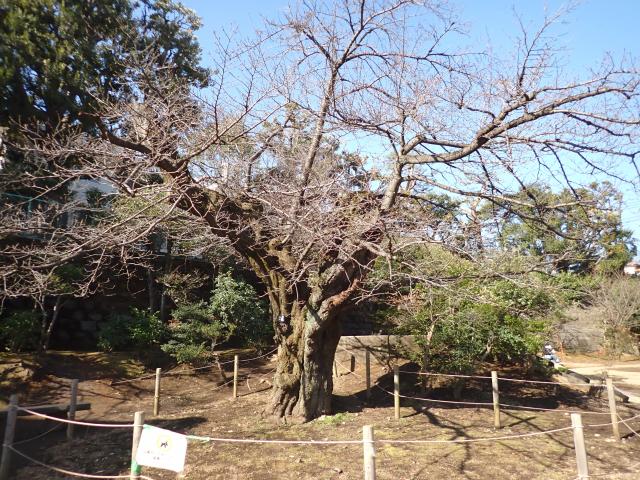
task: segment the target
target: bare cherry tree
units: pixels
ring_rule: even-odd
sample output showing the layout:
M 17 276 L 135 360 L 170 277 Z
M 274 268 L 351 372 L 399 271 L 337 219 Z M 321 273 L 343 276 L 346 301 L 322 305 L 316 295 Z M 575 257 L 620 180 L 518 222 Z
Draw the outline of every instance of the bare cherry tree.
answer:
M 404 0 L 342 0 L 301 2 L 272 24 L 253 42 L 234 46 L 222 35 L 216 39 L 219 54 L 210 89 L 199 96 L 166 71 L 147 68 L 143 57 L 129 69 L 127 78 L 138 97 L 135 103 L 102 102 L 99 110 L 90 113 L 101 129 L 101 138 L 66 132 L 63 141 L 48 137 L 34 147 L 39 155 L 79 159 L 68 173 L 106 179 L 126 194 L 180 211 L 208 227 L 211 236 L 223 238 L 249 264 L 266 286 L 279 349 L 272 400 L 268 410 L 278 417 L 310 419 L 331 411 L 332 362 L 340 335 L 339 314 L 352 304 L 377 259 L 387 260 L 390 269 L 399 251 L 420 243 L 434 243 L 472 258 L 492 248 L 490 225 L 452 215 L 443 221 L 443 193 L 474 210 L 479 199 L 516 213 L 561 208 L 530 195 L 514 195 L 534 182 L 574 185 L 575 173 L 604 173 L 622 178 L 628 170 L 637 174 L 639 74 L 633 66 L 607 59 L 584 78 L 571 78 L 558 59 L 553 31 L 556 17 L 549 17 L 537 32 L 522 31 L 521 39 L 508 54 L 463 49 L 457 19 L 439 2 Z M 160 178 L 150 183 L 151 172 Z

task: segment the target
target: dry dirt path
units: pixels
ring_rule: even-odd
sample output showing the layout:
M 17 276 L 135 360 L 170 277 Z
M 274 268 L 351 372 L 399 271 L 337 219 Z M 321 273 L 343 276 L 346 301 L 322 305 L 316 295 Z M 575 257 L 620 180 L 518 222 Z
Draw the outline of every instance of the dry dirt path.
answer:
M 636 359 L 624 360 L 613 360 L 594 357 L 575 356 L 577 357 L 567 356 L 563 361 L 564 366 L 576 372 L 594 379 L 602 378 L 603 371 L 607 371 L 609 375 L 613 378 L 614 382 L 623 392 L 628 394 L 632 403 L 640 403 L 640 360 Z

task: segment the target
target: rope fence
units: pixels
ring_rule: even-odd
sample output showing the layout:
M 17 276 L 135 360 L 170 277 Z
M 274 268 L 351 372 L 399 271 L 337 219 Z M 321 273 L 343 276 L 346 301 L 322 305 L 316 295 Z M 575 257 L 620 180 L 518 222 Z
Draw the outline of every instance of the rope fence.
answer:
M 218 362 L 214 362 L 198 367 L 192 367 L 175 371 L 168 370 L 160 372 L 165 376 L 181 375 L 190 372 L 204 370 L 219 366 L 233 364 L 235 360 L 228 360 L 230 361 Z M 114 382 L 110 382 L 112 386 L 130 383 L 157 377 L 157 373 L 154 373 L 133 378 Z M 264 354 L 246 359 L 240 359 L 239 362 L 244 363 L 253 361 L 264 358 L 274 353 L 279 348 L 277 347 Z
M 538 384 L 558 385 L 576 387 L 580 386 L 599 387 L 602 385 L 591 383 L 569 383 L 553 381 L 530 380 L 526 379 L 520 379 L 501 377 L 501 381 Z M 428 372 L 419 372 L 403 370 L 400 370 L 400 373 L 410 374 L 423 376 L 446 377 L 461 378 L 484 379 L 492 380 L 492 376 L 474 375 L 452 374 L 448 374 Z
M 462 444 L 484 442 L 499 442 L 527 438 L 551 435 L 572 430 L 575 436 L 577 427 L 580 431 L 584 428 L 591 428 L 607 426 L 612 424 L 608 423 L 584 426 L 580 423 L 579 428 L 574 425 L 541 431 L 507 435 L 473 438 L 435 439 L 369 439 L 363 434 L 363 440 L 322 440 L 233 438 L 216 437 L 195 435 L 184 435 L 188 440 L 202 442 L 225 443 L 259 444 L 300 445 L 361 445 L 365 453 L 365 468 L 367 463 L 366 452 L 373 449 L 373 458 L 375 458 L 375 445 L 393 444 L 397 445 L 408 444 Z M 3 446 L 3 460 L 7 451 L 15 453 L 29 461 L 44 468 L 73 477 L 103 479 L 134 478 L 153 480 L 149 477 L 137 473 L 135 477 L 128 475 L 101 475 L 77 472 L 53 466 L 40 461 L 29 456 L 14 447 L 14 444 L 5 442 Z M 77 421 L 76 424 L 92 427 L 116 428 L 125 427 L 143 427 L 139 424 L 101 424 Z M 44 415 L 29 409 L 16 406 L 13 411 L 21 410 L 30 414 L 67 424 L 65 419 Z M 639 418 L 640 414 L 626 418 L 619 417 L 618 423 L 624 423 L 636 436 L 640 436 L 637 432 L 630 427 L 627 422 Z M 365 426 L 363 432 L 367 430 L 373 431 L 371 426 Z M 584 445 L 580 447 L 578 442 L 574 448 L 584 448 Z M 142 412 L 137 412 L 136 416 L 141 416 Z
M 68 410 L 70 418 L 61 418 L 38 411 L 38 406 L 23 407 L 18 405 L 17 396 L 13 395 L 9 406 L 0 466 L 0 480 L 8 480 L 10 454 L 14 453 L 37 465 L 62 474 L 82 478 L 133 478 L 154 480 L 141 474 L 134 458 L 143 425 L 144 412 L 136 412 L 134 423 L 100 423 L 75 420 L 71 415 L 72 409 Z M 608 378 L 607 385 L 609 395 L 610 411 L 602 412 L 534 407 L 501 403 L 499 399 L 497 371 L 490 376 L 482 376 L 447 374 L 431 374 L 420 371 L 421 375 L 435 375 L 454 377 L 492 379 L 493 402 L 475 402 L 426 398 L 400 394 L 400 373 L 413 374 L 417 373 L 399 369 L 397 364 L 394 369 L 394 392 L 389 391 L 376 383 L 375 387 L 394 397 L 394 407 L 396 411 L 396 419 L 399 419 L 400 398 L 436 403 L 492 407 L 496 413 L 495 428 L 500 428 L 499 409 L 517 409 L 571 414 L 572 425 L 547 430 L 479 438 L 427 439 L 412 439 L 374 438 L 372 426 L 364 426 L 362 439 L 330 440 L 233 438 L 193 435 L 183 435 L 190 441 L 218 443 L 298 445 L 359 445 L 363 448 L 365 480 L 375 480 L 375 446 L 387 444 L 457 444 L 510 441 L 523 438 L 546 436 L 569 431 L 573 432 L 579 478 L 588 478 L 583 430 L 610 426 L 614 427 L 614 437 L 619 440 L 618 424 L 624 424 L 633 435 L 640 438 L 640 434 L 630 426 L 630 422 L 639 418 L 640 414 L 625 418 L 616 413 L 613 383 Z M 41 438 L 59 428 L 61 424 L 83 426 L 89 428 L 131 428 L 133 432 L 132 457 L 132 473 L 128 475 L 99 475 L 72 471 L 46 464 L 19 451 L 15 446 Z M 18 411 L 57 423 L 54 427 L 34 437 L 14 443 L 15 421 Z M 234 363 L 234 377 L 226 382 L 217 386 L 214 390 L 222 388 L 233 382 L 233 398 L 237 398 L 238 363 L 258 360 L 274 353 L 275 349 L 263 355 L 242 360 L 236 355 L 233 360 L 223 364 Z M 119 384 L 155 377 L 154 414 L 158 415 L 161 370 L 157 369 L 155 375 L 147 375 L 126 381 Z M 612 422 L 582 425 L 581 414 L 611 415 Z M 564 384 L 557 382 L 504 378 L 500 377 L 499 381 L 545 384 Z M 367 382 L 368 390 L 370 385 L 370 371 L 367 352 L 367 374 L 365 379 L 355 371 L 353 359 L 350 372 Z M 200 370 L 207 367 L 197 367 L 163 374 L 168 375 Z M 70 402 L 75 405 L 77 392 L 77 380 Z M 274 369 L 256 378 L 265 378 L 273 373 Z M 247 376 L 247 388 L 251 390 L 249 384 L 250 372 Z M 590 384 L 569 384 L 569 386 L 594 385 Z M 610 405 L 613 397 L 614 406 Z
M 25 453 L 18 450 L 11 446 L 7 447 L 14 453 L 22 457 L 30 462 L 52 471 L 79 478 L 104 479 L 131 479 L 130 475 L 103 475 L 89 474 L 67 470 L 61 468 L 46 464 L 25 454 Z M 136 478 L 142 480 L 154 480 L 153 478 L 139 474 Z

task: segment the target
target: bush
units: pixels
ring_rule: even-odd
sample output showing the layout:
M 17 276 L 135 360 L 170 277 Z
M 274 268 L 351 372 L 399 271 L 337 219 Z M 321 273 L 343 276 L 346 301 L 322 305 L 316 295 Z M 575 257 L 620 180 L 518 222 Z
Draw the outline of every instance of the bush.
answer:
M 0 343 L 5 350 L 12 352 L 19 352 L 37 350 L 40 334 L 40 322 L 41 318 L 38 312 L 31 310 L 20 310 L 11 314 L 0 322 Z
M 265 344 L 271 339 L 273 332 L 271 324 L 266 317 L 266 310 L 252 286 L 241 280 L 236 280 L 227 273 L 219 276 L 216 280 L 216 286 L 209 303 L 202 302 L 185 304 L 173 311 L 173 319 L 170 325 L 170 340 L 162 346 L 163 351 L 167 352 L 179 362 L 195 363 L 207 360 L 214 355 L 215 347 L 234 336 L 246 344 L 259 347 Z
M 218 344 L 228 340 L 231 336 L 235 328 L 234 324 L 229 323 L 214 316 L 209 305 L 204 302 L 200 302 L 192 304 L 186 304 L 176 309 L 173 313 L 173 319 L 169 327 L 170 331 L 170 340 L 162 345 L 162 349 L 173 357 L 180 363 L 195 363 L 206 360 L 210 357 Z
M 159 345 L 164 341 L 167 335 L 167 331 L 166 327 L 156 315 L 142 309 L 132 308 L 129 314 L 113 314 L 109 318 L 101 327 L 98 337 L 98 347 L 105 351 L 115 351 L 137 349 L 145 349 Z
M 263 302 L 259 299 L 254 288 L 249 284 L 241 280 L 234 279 L 228 272 L 219 276 L 216 280 L 216 286 L 211 298 L 210 307 L 213 316 L 228 325 L 234 325 L 235 335 L 247 345 L 259 347 L 263 346 L 271 341 L 274 333 L 272 323 L 267 317 L 266 309 Z
M 451 288 L 446 289 L 421 287 L 414 290 L 414 304 L 409 308 L 400 317 L 398 333 L 416 335 L 416 342 L 421 351 L 408 354 L 421 365 L 426 361 L 430 370 L 443 372 L 470 373 L 482 362 L 488 359 L 505 362 L 526 363 L 539 352 L 549 331 L 548 323 L 545 319 L 553 307 L 553 301 L 543 290 L 533 286 L 526 288 L 510 282 L 501 280 L 485 284 L 475 284 L 464 281 Z

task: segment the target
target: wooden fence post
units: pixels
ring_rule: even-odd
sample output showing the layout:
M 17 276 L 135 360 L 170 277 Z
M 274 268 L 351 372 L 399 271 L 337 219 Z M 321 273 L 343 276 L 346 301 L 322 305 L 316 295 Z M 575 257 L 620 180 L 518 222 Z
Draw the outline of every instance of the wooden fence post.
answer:
M 234 361 L 233 382 L 233 399 L 237 398 L 238 375 L 239 361 L 239 355 L 234 355 Z
M 137 452 L 144 423 L 144 411 L 136 411 L 134 417 L 134 422 L 132 444 L 131 462 L 130 471 L 130 480 L 137 480 L 141 472 L 141 467 L 137 464 L 136 457 Z
M 18 403 L 18 396 L 15 394 L 11 394 L 8 408 L 6 425 L 5 430 L 1 457 L 0 462 L 0 480 L 8 480 L 11 466 L 12 448 L 15 432 Z
M 370 352 L 367 348 L 365 351 L 365 365 L 366 387 L 366 397 L 368 401 L 371 399 L 371 369 Z
M 160 392 L 161 372 L 161 368 L 156 368 L 155 387 L 154 392 L 153 415 L 158 417 L 160 409 Z
M 607 376 L 606 379 L 606 384 L 608 395 L 608 400 L 611 418 L 612 425 L 613 435 L 616 441 L 620 441 L 619 422 L 617 414 L 617 409 L 613 382 L 611 378 Z
M 69 408 L 67 415 L 68 420 L 75 420 L 77 404 L 78 389 L 79 379 L 73 379 L 71 383 L 71 394 Z M 75 425 L 71 423 L 68 423 L 66 433 L 67 439 L 73 439 Z
M 394 366 L 394 407 L 395 419 L 398 420 L 400 419 L 400 390 L 399 371 L 399 367 L 396 363 Z
M 429 356 L 426 352 L 423 356 L 423 364 L 420 374 L 421 372 L 421 383 L 422 389 L 425 394 L 428 392 L 428 383 L 427 368 Z
M 499 390 L 498 375 L 497 371 L 491 371 L 492 391 L 493 402 L 494 418 L 494 427 L 497 429 L 501 428 L 500 414 L 499 397 Z
M 364 480 L 376 480 L 375 459 L 374 432 L 371 425 L 365 425 L 363 428 L 363 442 L 364 464 Z
M 583 428 L 581 414 L 577 413 L 571 413 L 571 419 L 573 430 L 574 442 L 578 474 L 578 480 L 585 480 L 589 478 L 587 458 L 583 432 Z

